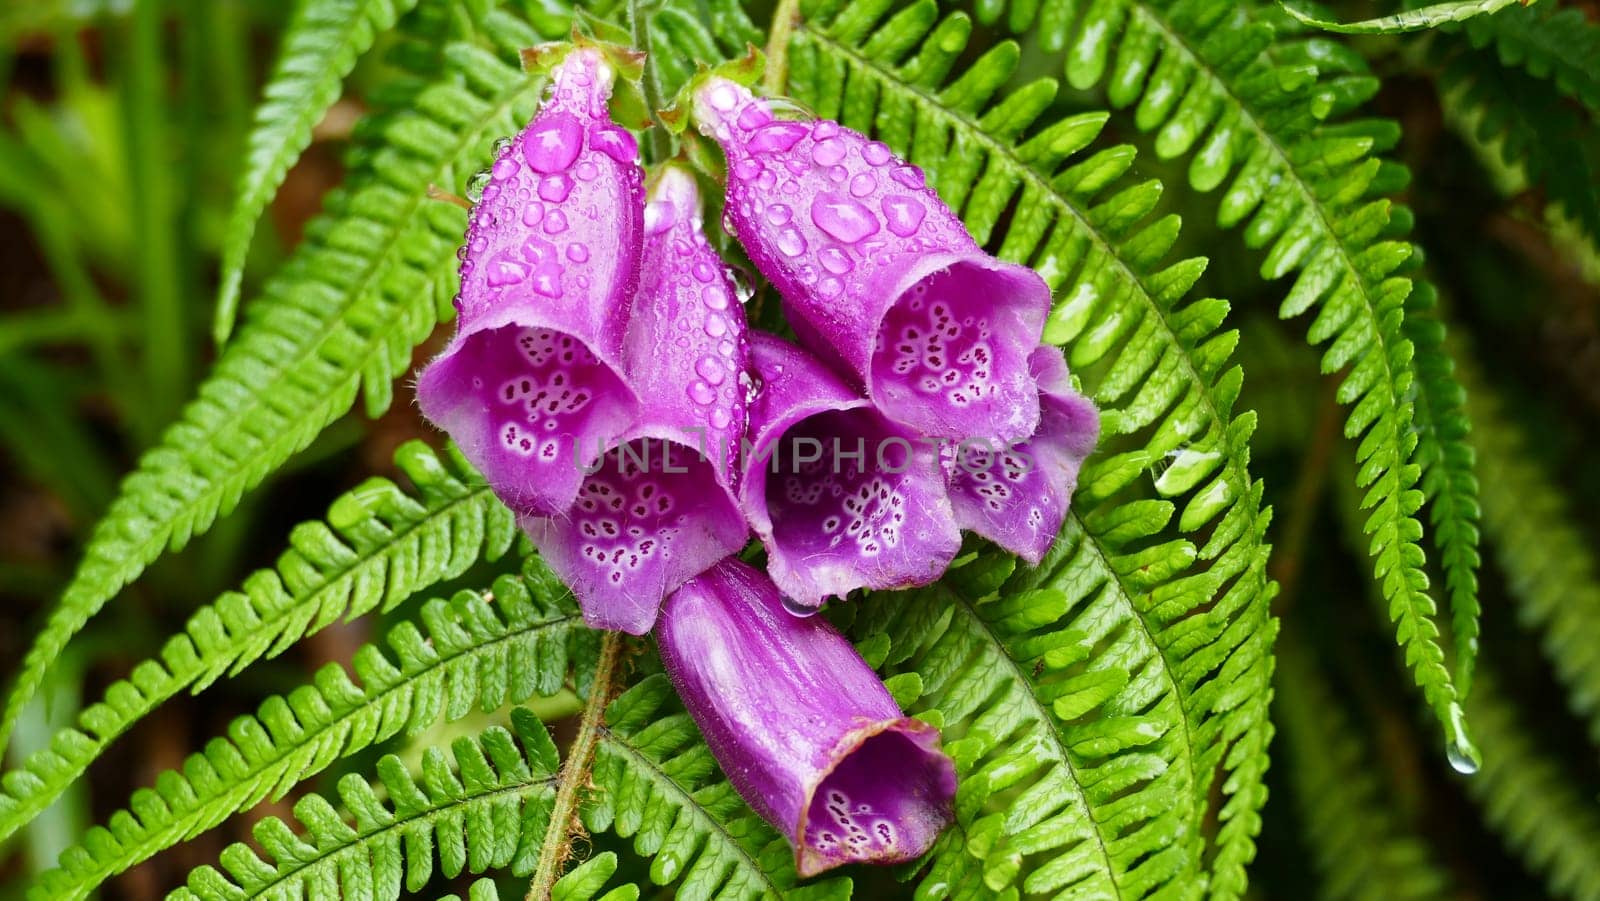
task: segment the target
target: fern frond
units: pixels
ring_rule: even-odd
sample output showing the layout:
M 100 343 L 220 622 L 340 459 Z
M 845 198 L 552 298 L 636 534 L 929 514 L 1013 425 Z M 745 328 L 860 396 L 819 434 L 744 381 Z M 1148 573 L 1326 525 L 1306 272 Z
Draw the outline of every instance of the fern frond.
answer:
M 1006 26 L 1017 32 L 1035 27 L 1045 49 L 1066 51 L 1066 80 L 1082 90 L 1104 82 L 1108 98 L 1115 107 L 1133 106 L 1134 125 L 1154 133 L 1155 153 L 1164 159 L 1190 154 L 1189 182 L 1204 192 L 1228 182 L 1219 200 L 1219 220 L 1226 228 L 1242 224 L 1246 246 L 1267 250 L 1260 274 L 1268 279 L 1296 276 L 1279 314 L 1287 319 L 1317 308 L 1308 336 L 1312 344 L 1328 344 L 1321 361 L 1324 373 L 1342 373 L 1338 399 L 1351 408 L 1344 434 L 1357 442 L 1358 485 L 1363 491 L 1374 571 L 1410 666 L 1452 747 L 1467 747 L 1457 689 L 1443 661 L 1422 546 L 1420 467 L 1413 459 L 1419 440 L 1453 448 L 1425 454 L 1429 459 L 1457 454 L 1460 442 L 1415 427 L 1413 347 L 1404 330 L 1404 303 L 1412 282 L 1396 273 L 1414 251 L 1402 237 L 1411 216 L 1394 217 L 1386 197 L 1407 180 L 1405 169 L 1372 156 L 1397 140 L 1398 126 L 1381 120 L 1322 125 L 1319 120 L 1349 111 L 1376 92 L 1377 83 L 1354 50 L 1321 38 L 1276 41 L 1272 28 L 1251 18 L 1246 7 L 1223 0 L 1108 0 L 1043 4 L 1003 0 L 982 0 L 979 17 L 993 23 L 1009 8 Z
M 1345 34 L 1395 34 L 1437 27 L 1488 15 L 1525 0 L 1458 0 L 1430 5 L 1394 14 L 1356 22 L 1346 23 L 1322 19 L 1299 9 L 1290 3 L 1279 0 L 1279 5 L 1299 22 L 1322 30 Z
M 413 347 L 433 329 L 455 286 L 455 250 L 464 226 L 464 211 L 426 198 L 429 184 L 456 185 L 488 160 L 491 142 L 525 122 L 540 97 L 540 83 L 523 75 L 516 65 L 474 45 L 461 43 L 446 47 L 447 71 L 402 108 L 370 125 L 376 149 L 367 148 L 358 172 L 325 203 L 329 211 L 309 226 L 305 241 L 251 309 L 245 329 L 227 349 L 197 397 L 122 485 L 119 496 L 92 535 L 79 568 L 27 655 L 0 720 L 0 745 L 53 658 L 90 617 L 168 547 L 178 548 L 235 507 L 237 500 L 354 405 L 358 392 L 365 391 L 367 413 L 375 415 L 391 405 L 394 378 L 409 366 Z M 514 41 L 528 30 L 503 34 Z
M 1481 517 L 1475 452 L 1470 442 L 1471 423 L 1466 411 L 1466 392 L 1456 377 L 1454 362 L 1447 349 L 1446 325 L 1435 313 L 1437 293 L 1431 284 L 1420 281 L 1406 301 L 1405 330 L 1416 351 L 1414 364 L 1417 372 L 1415 413 L 1420 431 L 1438 436 L 1438 440 L 1419 442 L 1418 461 L 1422 468 L 1421 488 L 1428 502 L 1433 535 L 1450 600 L 1455 680 L 1462 696 L 1468 695 L 1477 654 L 1480 620 L 1477 571 L 1481 563 L 1479 522 Z
M 1526 6 L 1513 6 L 1494 15 L 1468 22 L 1464 30 L 1474 47 L 1493 46 L 1502 65 L 1520 67 L 1534 77 L 1553 80 L 1560 90 L 1579 101 L 1593 113 L 1600 114 L 1600 69 L 1594 62 L 1600 59 L 1600 24 L 1590 20 L 1580 8 L 1547 2 Z
M 1600 898 L 1600 857 L 1594 853 L 1600 846 L 1600 816 L 1592 795 L 1579 789 L 1563 764 L 1538 745 L 1539 726 L 1517 715 L 1518 700 L 1500 693 L 1492 672 L 1484 672 L 1468 705 L 1485 756 L 1482 769 L 1464 782 L 1467 791 L 1480 803 L 1485 817 L 1508 848 L 1522 859 L 1529 870 L 1542 876 L 1552 895 L 1592 901 Z
M 1575 525 L 1566 494 L 1529 453 L 1529 437 L 1505 415 L 1499 394 L 1469 371 L 1469 405 L 1474 421 L 1473 439 L 1482 466 L 1484 527 L 1494 559 L 1504 573 L 1522 622 L 1539 630 L 1542 647 L 1561 683 L 1566 687 L 1568 705 L 1576 715 L 1586 721 L 1591 741 L 1600 746 L 1600 641 L 1600 571 L 1592 541 Z
M 290 546 L 274 568 L 261 570 L 244 580 L 243 591 L 231 592 L 191 616 L 186 630 L 167 642 L 158 658 L 143 662 L 78 717 L 77 728 L 60 731 L 47 748 L 30 755 L 22 766 L 0 778 L 0 840 L 12 834 L 44 810 L 103 754 L 114 739 L 163 702 L 189 687 L 197 692 L 224 674 L 235 674 L 254 661 L 282 653 L 299 640 L 339 620 L 390 607 L 443 580 L 460 576 L 479 559 L 499 559 L 517 536 L 514 518 L 454 451 L 441 458 L 418 441 L 399 448 L 394 461 L 415 487 L 414 495 L 385 480 L 373 478 L 334 502 L 326 522 L 306 522 L 291 532 Z
M 518 707 L 511 711 L 512 731 L 493 726 L 476 739 L 460 738 L 451 745 L 454 765 L 438 747 L 426 750 L 419 779 L 410 775 L 397 757 L 387 755 L 376 766 L 383 793 L 354 773 L 339 781 L 338 797 L 353 824 L 329 801 L 314 793 L 299 800 L 294 809 L 301 833 L 277 818 L 266 818 L 252 832 L 270 862 L 248 845 L 236 842 L 221 854 L 222 872 L 207 865 L 190 873 L 186 885 L 171 894 L 172 901 L 234 901 L 247 897 L 334 897 L 391 900 L 424 887 L 436 868 L 447 877 L 502 868 L 523 875 L 533 863 L 529 854 L 546 828 L 558 753 L 546 729 L 533 713 Z
M 1034 265 L 1061 296 L 1046 328 L 1046 339 L 1065 345 L 1074 373 L 1101 408 L 1105 445 L 1083 474 L 1071 517 L 1049 563 L 1007 585 L 1003 601 L 980 607 L 992 591 L 898 603 L 877 596 L 861 606 L 864 619 L 891 607 L 899 613 L 872 626 L 890 635 L 921 634 L 941 652 L 905 665 L 921 679 L 946 727 L 968 735 L 958 761 L 972 796 L 959 814 L 966 836 L 943 844 L 924 890 L 1020 886 L 1024 891 L 1111 890 L 1133 898 L 1158 890 L 1167 878 L 1226 897 L 1242 892 L 1263 799 L 1272 635 L 1260 487 L 1246 471 L 1254 416 L 1232 412 L 1243 374 L 1228 362 L 1237 333 L 1218 330 L 1229 306 L 1221 300 L 1182 300 L 1205 266 L 1199 258 L 1162 265 L 1179 232 L 1176 215 L 1151 219 L 1160 183 L 1116 184 L 1132 163 L 1133 148 L 1115 147 L 1078 159 L 1107 119 L 1100 113 L 1043 122 L 1056 85 L 1041 79 L 998 97 L 1020 59 L 1016 44 L 1000 43 L 952 78 L 973 26 L 963 13 L 940 18 L 935 2 L 916 3 L 893 13 L 881 2 L 814 4 L 789 44 L 791 93 L 823 115 L 875 134 L 916 162 L 976 237 L 1005 258 Z M 1025 799 L 1007 814 L 973 805 L 986 794 L 1015 786 Z M 910 659 L 920 642 L 901 635 L 894 663 Z M 1221 810 L 1208 810 L 1220 782 Z M 922 623 L 949 608 L 949 621 Z M 1097 710 L 1104 721 L 1077 723 Z
M 310 142 L 313 128 L 339 96 L 342 82 L 381 31 L 391 28 L 418 0 L 302 0 L 285 30 L 280 55 L 258 105 L 236 190 L 236 199 L 224 236 L 219 291 L 213 332 L 219 345 L 226 341 L 234 324 L 244 263 L 257 222 L 294 162 Z
M 596 748 L 592 777 L 595 788 L 582 809 L 583 822 L 590 831 L 610 831 L 632 840 L 634 851 L 653 859 L 649 877 L 660 886 L 677 881 L 676 896 L 709 899 L 752 899 L 774 897 L 804 901 L 850 897 L 851 880 L 831 877 L 798 886 L 791 848 L 781 836 L 749 809 L 720 773 L 690 716 L 678 706 L 671 684 L 660 674 L 645 679 L 609 704 Z
M 636 901 L 640 890 L 636 884 L 629 883 L 617 886 L 597 897 L 618 868 L 617 854 L 607 851 L 596 855 L 568 872 L 551 887 L 550 901 Z M 469 888 L 468 901 L 499 901 L 499 891 L 493 879 L 486 878 L 475 881 Z M 447 895 L 439 901 L 461 901 L 458 895 Z
M 1310 648 L 1283 640 L 1277 660 L 1275 719 L 1282 728 L 1283 748 L 1308 849 L 1312 852 L 1322 883 L 1321 896 L 1330 899 L 1432 899 L 1450 896 L 1448 874 L 1433 857 L 1429 846 L 1393 804 L 1392 796 L 1377 770 L 1376 752 L 1365 732 L 1353 724 L 1310 658 Z
M 559 692 L 568 674 L 568 634 L 579 625 L 575 607 L 557 600 L 567 593 L 536 558 L 530 558 L 529 581 L 505 575 L 495 582 L 490 596 L 462 590 L 451 601 L 433 600 L 422 607 L 419 627 L 406 621 L 389 633 L 387 654 L 376 645 L 365 645 L 353 656 L 353 675 L 334 663 L 317 672 L 313 683 L 285 696 L 268 698 L 255 716 L 240 717 L 231 724 L 226 738 L 217 738 L 186 761 L 182 771 L 167 771 L 156 779 L 155 788 L 136 792 L 128 810 L 111 815 L 109 831 L 97 828 L 61 856 L 60 868 L 39 876 L 33 895 L 37 898 L 85 898 L 104 880 L 261 802 L 283 796 L 293 786 L 341 758 L 400 734 L 414 735 L 441 717 L 455 721 L 477 709 L 489 713 L 504 705 Z

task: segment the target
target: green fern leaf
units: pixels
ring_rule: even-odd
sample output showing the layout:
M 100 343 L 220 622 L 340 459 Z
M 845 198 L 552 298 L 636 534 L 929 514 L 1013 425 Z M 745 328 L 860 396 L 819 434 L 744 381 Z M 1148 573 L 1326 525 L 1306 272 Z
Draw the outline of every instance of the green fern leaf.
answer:
M 391 405 L 394 378 L 410 365 L 412 351 L 448 309 L 464 213 L 456 207 L 427 200 L 429 184 L 460 184 L 488 158 L 492 141 L 526 121 L 539 99 L 541 84 L 524 76 L 514 64 L 470 44 L 453 44 L 445 50 L 449 69 L 406 106 L 370 125 L 376 148 L 366 151 L 359 171 L 326 203 L 329 211 L 311 225 L 301 248 L 269 285 L 240 336 L 230 344 L 198 396 L 123 484 L 120 495 L 92 535 L 78 571 L 28 653 L 0 720 L 0 745 L 60 649 L 104 603 L 169 547 L 178 548 L 233 508 L 241 497 L 351 407 L 364 389 L 368 414 L 376 415 Z M 530 33 L 525 29 L 500 33 L 512 42 Z
M 388 654 L 375 645 L 366 645 L 353 656 L 353 676 L 336 663 L 324 667 L 309 686 L 262 703 L 257 715 L 239 718 L 201 754 L 192 755 L 181 770 L 162 773 L 152 789 L 136 791 L 128 810 L 111 815 L 109 831 L 97 828 L 61 856 L 61 868 L 38 877 L 34 898 L 84 898 L 110 877 L 261 802 L 281 797 L 293 786 L 339 759 L 397 735 L 414 735 L 441 717 L 454 721 L 476 710 L 486 712 L 562 689 L 568 670 L 567 640 L 579 621 L 574 606 L 551 599 L 567 595 L 557 580 L 532 557 L 528 583 L 508 575 L 497 580 L 489 597 L 465 590 L 448 602 L 436 600 L 422 606 L 419 628 L 408 621 L 390 632 Z
M 1370 899 L 1432 899 L 1450 896 L 1449 879 L 1423 838 L 1393 804 L 1393 794 L 1378 773 L 1377 752 L 1364 732 L 1350 720 L 1310 658 L 1309 648 L 1286 639 L 1280 644 L 1276 682 L 1275 720 L 1282 726 L 1283 748 L 1299 814 L 1305 825 L 1305 837 L 1322 880 L 1322 896 L 1329 899 Z
M 1346 34 L 1395 34 L 1436 27 L 1494 13 L 1514 3 L 1526 3 L 1532 0 L 1461 0 L 1431 5 L 1394 14 L 1352 23 L 1344 23 L 1321 19 L 1280 0 L 1280 7 L 1301 23 L 1323 30 Z
M 1600 57 L 1600 24 L 1590 20 L 1580 8 L 1545 3 L 1532 6 L 1512 6 L 1493 16 L 1474 19 L 1464 29 L 1473 45 L 1480 48 L 1493 44 L 1502 65 L 1521 67 L 1534 77 L 1553 80 L 1560 90 L 1577 99 L 1592 112 L 1600 115 L 1600 68 L 1594 64 Z
M 1505 414 L 1500 397 L 1482 378 L 1470 377 L 1469 407 L 1475 424 L 1473 438 L 1484 474 L 1482 499 L 1485 529 L 1494 559 L 1504 573 L 1522 621 L 1540 630 L 1542 646 L 1567 694 L 1572 711 L 1587 722 L 1590 739 L 1600 744 L 1600 645 L 1593 637 L 1600 634 L 1600 566 L 1591 541 L 1574 521 L 1565 492 L 1529 454 L 1529 439 Z
M 1226 0 L 1065 2 L 1038 7 L 1031 3 L 985 0 L 977 5 L 981 19 L 994 22 L 1010 6 L 1009 29 L 1037 29 L 1043 47 L 1065 53 L 1066 80 L 1082 90 L 1102 83 L 1113 106 L 1132 106 L 1135 127 L 1155 133 L 1155 150 L 1162 159 L 1190 154 L 1189 182 L 1205 192 L 1227 183 L 1219 199 L 1219 221 L 1226 227 L 1242 225 L 1246 245 L 1267 250 L 1260 274 L 1269 279 L 1296 276 L 1279 314 L 1287 319 L 1317 308 L 1308 339 L 1327 346 L 1321 362 L 1324 373 L 1342 373 L 1338 399 L 1351 407 L 1344 434 L 1357 442 L 1358 485 L 1363 491 L 1374 570 L 1414 677 L 1440 722 L 1450 747 L 1469 748 L 1456 686 L 1443 661 L 1422 546 L 1420 467 L 1413 459 L 1419 442 L 1438 443 L 1424 458 L 1459 456 L 1462 442 L 1437 431 L 1419 429 L 1411 398 L 1415 390 L 1414 347 L 1404 331 L 1404 303 L 1412 282 L 1396 273 L 1414 251 L 1402 238 L 1410 215 L 1395 216 L 1386 197 L 1406 182 L 1405 169 L 1371 156 L 1397 140 L 1398 126 L 1384 120 L 1321 124 L 1352 109 L 1376 92 L 1377 83 L 1355 51 L 1321 38 L 1276 40 L 1272 28 Z M 1449 529 L 1464 533 L 1472 523 L 1458 520 Z M 1470 506 L 1447 510 L 1453 518 Z
M 963 834 L 942 845 L 924 891 L 1006 890 L 1020 880 L 1025 891 L 1107 890 L 1136 898 L 1169 880 L 1227 897 L 1242 893 L 1263 800 L 1272 635 L 1260 487 L 1246 471 L 1253 416 L 1232 414 L 1242 374 L 1228 362 L 1237 334 L 1217 331 L 1229 307 L 1220 300 L 1181 301 L 1204 267 L 1203 259 L 1161 264 L 1177 237 L 1177 217 L 1150 218 L 1160 183 L 1118 184 L 1132 162 L 1132 148 L 1116 146 L 1077 160 L 1107 119 L 1099 113 L 1040 122 L 1055 93 L 1054 82 L 1040 80 L 997 98 L 1019 61 L 1018 47 L 1002 42 L 952 78 L 972 26 L 963 14 L 940 17 L 934 2 L 915 3 L 891 15 L 889 2 L 813 5 L 789 43 L 789 88 L 799 100 L 908 154 L 978 238 L 1006 258 L 1034 265 L 1061 296 L 1046 328 L 1046 339 L 1065 345 L 1074 372 L 1101 408 L 1106 445 L 1085 472 L 1056 555 L 1033 576 L 1020 576 L 980 615 L 984 592 L 896 605 L 909 620 L 953 618 L 936 631 L 952 648 L 914 667 L 946 727 L 960 734 L 967 716 L 984 723 L 957 759 L 975 798 L 1018 784 L 1027 800 L 1010 813 L 962 808 Z M 1074 774 L 1110 758 L 1102 786 Z M 1115 713 L 1074 732 L 1069 724 L 1096 710 Z M 864 620 L 890 601 L 877 596 L 860 606 Z M 1084 663 L 1096 640 L 1116 649 Z M 1220 779 L 1223 803 L 1211 812 L 1211 788 Z M 1202 826 L 1210 815 L 1221 822 L 1210 838 Z M 1072 682 L 1071 690 L 1055 695 L 1052 680 Z M 890 636 L 911 626 L 879 622 Z M 909 656 L 917 641 L 895 643 Z
M 550 901 L 636 901 L 639 895 L 639 886 L 630 883 L 615 887 L 603 895 L 598 895 L 618 868 L 618 858 L 614 852 L 607 851 L 596 855 L 566 874 L 551 887 Z M 473 883 L 469 890 L 468 901 L 499 901 L 499 891 L 493 879 L 485 878 Z M 446 895 L 440 901 L 461 901 L 458 895 Z
M 312 128 L 339 97 L 342 81 L 373 42 L 377 34 L 392 27 L 400 16 L 416 4 L 417 0 L 302 0 L 286 29 L 280 56 L 256 113 L 236 191 L 237 199 L 224 236 L 221 281 L 213 332 L 219 345 L 225 342 L 233 328 L 245 258 L 257 222 L 291 166 L 311 140 Z
M 461 738 L 452 743 L 454 765 L 437 747 L 426 750 L 420 779 L 410 775 L 397 757 L 387 755 L 376 766 L 384 795 L 354 773 L 339 781 L 338 796 L 354 825 L 328 800 L 313 794 L 300 799 L 294 808 L 302 833 L 274 817 L 261 821 L 252 832 L 271 862 L 247 844 L 233 844 L 221 854 L 222 872 L 207 865 L 190 873 L 186 885 L 168 896 L 175 901 L 234 901 L 247 897 L 309 897 L 367 898 L 388 901 L 421 889 L 436 870 L 447 877 L 503 869 L 524 876 L 534 863 L 531 854 L 547 826 L 558 762 L 557 750 L 543 724 L 531 712 L 519 707 L 511 711 L 512 732 L 494 726 L 475 739 Z
M 790 847 L 779 834 L 752 812 L 722 776 L 690 717 L 680 709 L 666 676 L 656 675 L 645 679 L 609 704 L 596 748 L 592 777 L 595 787 L 581 811 L 584 824 L 592 831 L 610 831 L 632 840 L 634 851 L 652 859 L 649 878 L 659 886 L 677 882 L 676 896 L 712 899 L 752 899 L 774 897 L 804 901 L 849 898 L 852 884 L 847 878 L 827 878 L 798 886 Z
M 518 535 L 513 517 L 456 453 L 441 458 L 418 441 L 399 448 L 395 463 L 416 487 L 416 498 L 384 479 L 370 479 L 333 503 L 327 522 L 304 522 L 291 533 L 290 547 L 274 568 L 261 570 L 246 579 L 242 591 L 229 593 L 191 616 L 187 630 L 167 642 L 158 658 L 135 665 L 129 678 L 112 684 L 101 701 L 81 712 L 76 729 L 66 729 L 0 781 L 0 840 L 11 835 L 44 810 L 97 760 L 115 739 L 161 703 L 189 687 L 197 692 L 224 674 L 235 674 L 254 661 L 282 653 L 302 638 L 344 618 L 390 607 L 441 581 L 459 576 L 481 558 L 498 559 Z

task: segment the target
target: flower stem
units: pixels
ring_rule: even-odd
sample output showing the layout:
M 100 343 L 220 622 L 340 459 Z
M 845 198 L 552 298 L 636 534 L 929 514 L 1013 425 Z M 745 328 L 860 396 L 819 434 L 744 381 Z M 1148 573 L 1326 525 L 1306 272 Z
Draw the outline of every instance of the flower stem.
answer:
M 800 23 L 800 0 L 780 0 L 773 16 L 766 49 L 767 62 L 762 86 L 769 95 L 782 95 L 786 91 L 788 71 L 787 53 L 788 45 L 794 30 Z
M 538 861 L 525 901 L 548 901 L 563 864 L 570 855 L 572 834 L 577 826 L 576 818 L 580 791 L 587 784 L 597 740 L 605 709 L 611 698 L 613 682 L 621 660 L 622 634 L 607 630 L 603 635 L 590 692 L 581 715 L 578 731 L 561 771 L 549 825 L 541 847 Z
M 648 146 L 652 162 L 662 162 L 671 156 L 670 138 L 665 127 L 659 118 L 658 112 L 665 106 L 656 77 L 650 52 L 648 25 L 648 16 L 642 13 L 640 0 L 627 0 L 627 17 L 633 48 L 643 53 L 642 82 L 646 102 L 654 127 L 647 130 Z

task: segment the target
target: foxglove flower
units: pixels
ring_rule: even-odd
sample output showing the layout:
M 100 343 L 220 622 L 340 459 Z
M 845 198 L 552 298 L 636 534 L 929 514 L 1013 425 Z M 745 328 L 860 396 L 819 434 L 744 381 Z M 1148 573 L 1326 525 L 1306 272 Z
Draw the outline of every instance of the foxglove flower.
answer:
M 842 596 L 856 588 L 889 589 L 928 584 L 941 575 L 959 549 L 960 535 L 947 496 L 937 448 L 887 419 L 809 353 L 778 338 L 758 333 L 752 340 L 751 363 L 759 389 L 750 411 L 749 442 L 740 487 L 740 502 L 753 529 L 767 547 L 770 575 L 789 599 L 801 608 L 814 609 L 830 596 Z
M 550 91 L 534 120 L 498 154 L 470 220 L 460 270 L 458 333 L 446 350 L 420 376 L 417 399 L 425 416 L 447 432 L 508 505 L 522 513 L 558 514 L 571 505 L 589 460 L 636 417 L 638 401 L 621 374 L 621 351 L 638 273 L 642 235 L 642 177 L 635 138 L 610 120 L 607 108 L 615 71 L 598 48 L 572 48 L 553 70 Z
M 668 165 L 655 182 L 645 214 L 645 236 L 641 281 L 625 343 L 624 370 L 641 399 L 641 416 L 583 482 L 572 509 L 556 517 L 525 516 L 522 524 L 555 572 L 574 590 L 589 625 L 641 634 L 649 630 L 667 593 L 744 545 L 749 532 L 733 494 L 739 446 L 744 431 L 747 345 L 744 311 L 724 266 L 702 232 L 700 200 L 692 173 Z
M 1041 415 L 1038 430 L 1026 441 L 1007 447 L 964 441 L 947 456 L 950 499 L 958 525 L 993 541 L 1037 566 L 1060 531 L 1082 463 L 1094 447 L 1099 431 L 1098 413 L 1091 403 L 1073 389 L 1061 350 L 1052 346 L 1040 346 L 1029 356 L 1030 370 L 1039 388 Z
M 1050 290 L 1037 272 L 987 255 L 926 183 L 922 171 L 895 157 L 887 146 L 828 120 L 809 122 L 775 120 L 769 103 L 724 77 L 705 78 L 693 93 L 693 112 L 702 129 L 721 143 L 729 163 L 725 219 L 762 273 L 783 295 L 787 317 L 804 344 L 849 376 L 887 417 L 924 435 L 957 439 L 980 436 L 1007 443 L 1033 434 L 1039 419 L 1038 397 L 1028 373 L 1027 356 L 1038 344 L 1051 301 Z
M 784 833 L 794 847 L 797 871 L 803 878 L 851 862 L 893 863 L 920 857 L 951 819 L 956 780 L 953 764 L 940 750 L 937 729 L 903 715 L 878 678 L 844 637 L 821 617 L 799 618 L 785 613 L 773 584 L 750 567 L 731 557 L 680 588 L 665 604 L 656 635 L 664 667 L 724 772 L 754 810 Z

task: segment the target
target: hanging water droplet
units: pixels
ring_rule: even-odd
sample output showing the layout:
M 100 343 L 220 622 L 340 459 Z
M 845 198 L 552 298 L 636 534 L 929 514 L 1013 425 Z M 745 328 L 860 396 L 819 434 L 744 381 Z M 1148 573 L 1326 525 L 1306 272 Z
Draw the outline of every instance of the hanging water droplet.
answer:
M 814 606 L 802 603 L 786 595 L 782 595 L 782 604 L 786 611 L 792 615 L 801 618 L 807 618 L 813 616 L 821 609 L 820 605 Z
M 810 213 L 813 223 L 834 238 L 846 244 L 852 244 L 879 231 L 878 218 L 862 203 L 842 194 L 829 192 L 817 195 L 812 204 Z
M 466 199 L 475 204 L 482 200 L 483 191 L 492 176 L 490 170 L 486 169 L 475 173 L 469 178 L 466 188 Z

